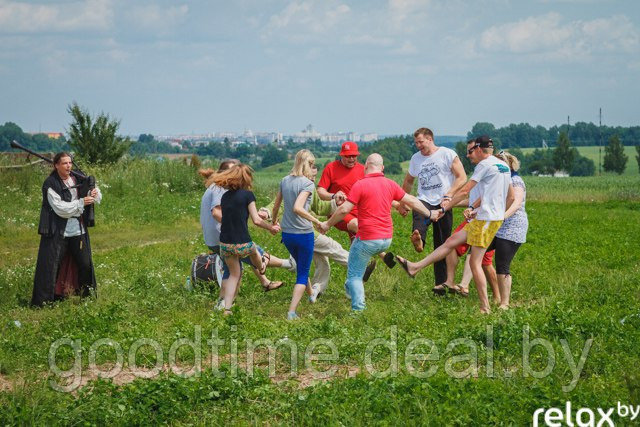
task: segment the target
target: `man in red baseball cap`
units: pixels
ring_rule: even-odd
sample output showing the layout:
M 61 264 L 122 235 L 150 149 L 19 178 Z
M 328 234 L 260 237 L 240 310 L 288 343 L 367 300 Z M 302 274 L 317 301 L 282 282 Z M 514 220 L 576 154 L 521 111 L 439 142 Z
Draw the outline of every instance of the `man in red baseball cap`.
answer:
M 339 207 L 347 198 L 353 184 L 364 177 L 364 165 L 358 162 L 357 158 L 360 154 L 356 143 L 352 141 L 345 141 L 342 145 L 340 153 L 340 159 L 329 163 L 323 170 L 317 189 L 318 196 L 323 200 L 334 200 Z M 338 229 L 349 233 L 350 239 L 354 237 L 357 231 L 357 212 L 355 209 L 344 217 L 345 218 L 334 226 Z

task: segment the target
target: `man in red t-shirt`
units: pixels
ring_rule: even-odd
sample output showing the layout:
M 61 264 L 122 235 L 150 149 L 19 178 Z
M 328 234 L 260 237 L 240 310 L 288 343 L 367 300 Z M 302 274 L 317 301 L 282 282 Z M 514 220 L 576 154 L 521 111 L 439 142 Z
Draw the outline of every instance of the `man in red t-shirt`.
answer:
M 338 208 L 331 218 L 320 225 L 321 232 L 325 232 L 340 221 L 350 212 L 357 212 L 357 218 L 358 230 L 350 249 L 347 267 L 347 276 L 345 287 L 351 298 L 351 305 L 353 310 L 358 311 L 365 309 L 365 297 L 362 277 L 372 256 L 383 252 L 390 246 L 393 234 L 393 225 L 391 217 L 391 208 L 394 201 L 404 203 L 429 218 L 431 213 L 416 197 L 405 192 L 398 184 L 384 176 L 383 171 L 384 167 L 382 155 L 375 153 L 368 157 L 365 166 L 365 177 L 354 184 L 346 200 Z M 434 212 L 434 221 L 438 214 Z
M 323 170 L 317 189 L 318 196 L 323 200 L 335 200 L 337 206 L 341 206 L 347 198 L 351 189 L 356 182 L 363 178 L 365 174 L 365 167 L 356 160 L 359 154 L 357 143 L 351 141 L 347 141 L 342 144 L 340 154 L 340 159 L 329 163 Z M 346 215 L 343 220 L 335 224 L 336 229 L 348 232 L 352 240 L 358 229 L 357 211 L 354 211 Z

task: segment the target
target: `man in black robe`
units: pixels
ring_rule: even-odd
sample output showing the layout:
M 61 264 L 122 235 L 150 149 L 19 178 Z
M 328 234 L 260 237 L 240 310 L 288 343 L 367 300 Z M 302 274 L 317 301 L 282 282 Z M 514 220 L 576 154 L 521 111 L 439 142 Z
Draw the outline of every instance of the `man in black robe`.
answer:
M 72 161 L 69 154 L 62 152 L 54 156 L 54 169 L 44 182 L 42 188 L 43 195 L 38 232 L 41 236 L 34 280 L 34 285 L 31 303 L 34 306 L 41 306 L 45 303 L 64 298 L 71 294 L 88 296 L 97 289 L 87 226 L 94 226 L 91 205 L 101 200 L 101 194 L 98 188 L 89 188 L 89 178 L 72 172 Z

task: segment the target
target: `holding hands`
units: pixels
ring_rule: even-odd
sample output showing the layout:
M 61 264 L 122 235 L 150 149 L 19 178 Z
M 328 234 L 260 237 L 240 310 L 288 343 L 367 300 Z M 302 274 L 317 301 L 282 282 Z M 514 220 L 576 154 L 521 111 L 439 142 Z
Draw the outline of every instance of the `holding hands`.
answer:
M 407 215 L 410 210 L 404 203 L 399 203 L 396 209 L 399 214 L 404 217 Z
M 477 214 L 477 211 L 474 209 L 470 207 L 466 209 L 465 209 L 463 213 L 464 216 L 466 220 L 470 220 L 475 218 Z
M 343 204 L 346 201 L 347 197 L 345 193 L 342 191 L 340 190 L 333 194 L 332 198 L 336 201 L 336 205 L 339 206 Z
M 430 210 L 430 220 L 433 222 L 437 222 L 444 214 L 441 209 L 436 209 L 438 210 Z
M 270 226 L 269 230 L 272 235 L 275 235 L 281 231 L 281 227 L 280 227 L 279 223 L 276 222 Z
M 314 226 L 316 229 L 316 230 L 322 234 L 326 234 L 330 228 L 330 226 L 328 226 L 327 221 L 316 224 L 314 224 Z

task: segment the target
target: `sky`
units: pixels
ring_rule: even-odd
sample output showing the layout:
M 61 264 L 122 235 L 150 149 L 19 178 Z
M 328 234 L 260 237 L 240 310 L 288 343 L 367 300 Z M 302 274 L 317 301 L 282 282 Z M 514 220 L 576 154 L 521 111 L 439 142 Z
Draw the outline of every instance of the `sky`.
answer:
M 30 1 L 0 0 L 0 125 L 10 120 L 26 131 L 67 131 L 70 121 L 67 107 L 74 101 L 94 114 L 103 112 L 120 121 L 122 134 L 150 133 L 156 135 L 252 130 L 294 133 L 311 124 L 320 132 L 344 131 L 407 134 L 425 125 L 439 135 L 465 135 L 476 122 L 490 122 L 498 126 L 524 122 L 547 127 L 568 122 L 598 122 L 598 108 L 602 108 L 602 123 L 611 126 L 640 125 L 640 0 L 317 0 L 136 1 L 114 0 L 60 1 Z

